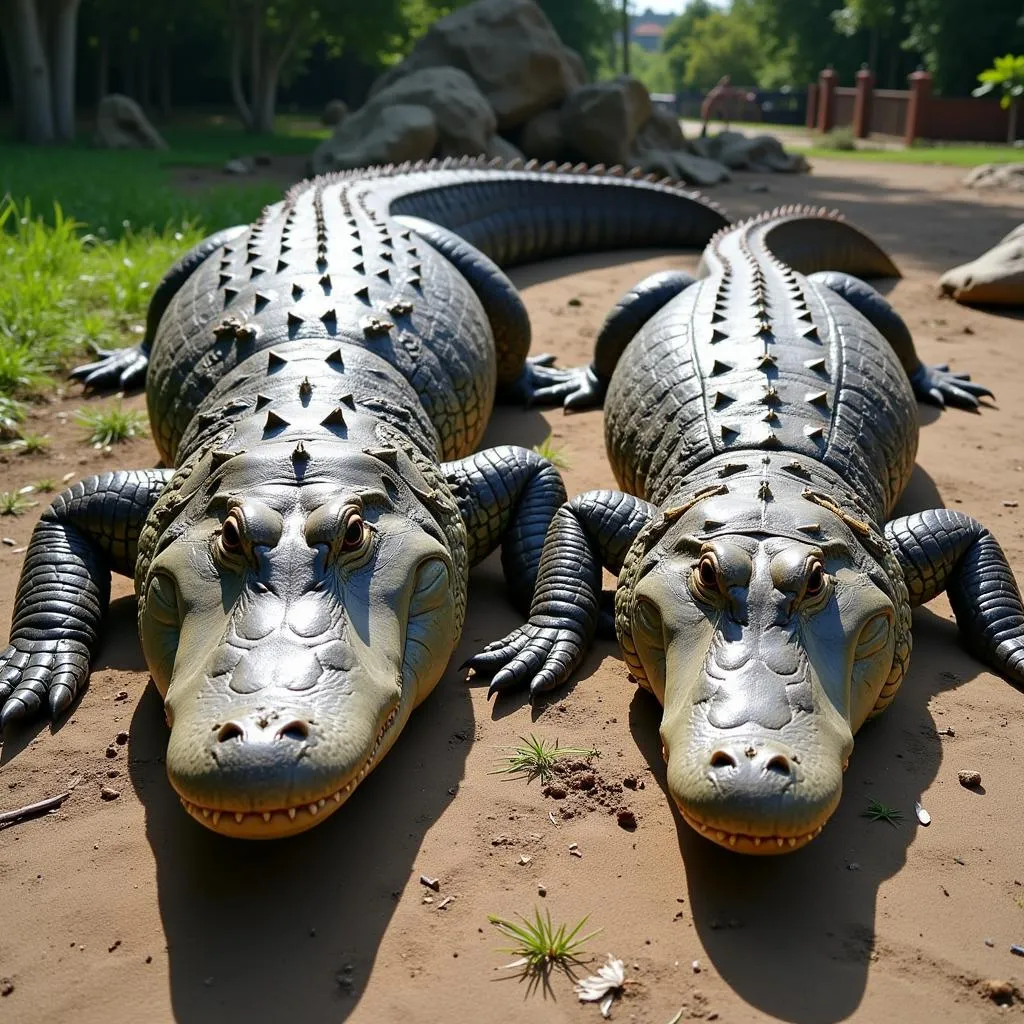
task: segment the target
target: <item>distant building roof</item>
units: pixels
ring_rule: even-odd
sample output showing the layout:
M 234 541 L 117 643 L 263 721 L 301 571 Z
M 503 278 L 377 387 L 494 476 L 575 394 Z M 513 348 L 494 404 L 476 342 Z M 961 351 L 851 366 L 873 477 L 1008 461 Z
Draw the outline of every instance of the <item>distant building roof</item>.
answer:
M 666 29 L 663 26 L 650 22 L 645 22 L 633 26 L 631 34 L 635 37 L 659 37 L 663 35 Z

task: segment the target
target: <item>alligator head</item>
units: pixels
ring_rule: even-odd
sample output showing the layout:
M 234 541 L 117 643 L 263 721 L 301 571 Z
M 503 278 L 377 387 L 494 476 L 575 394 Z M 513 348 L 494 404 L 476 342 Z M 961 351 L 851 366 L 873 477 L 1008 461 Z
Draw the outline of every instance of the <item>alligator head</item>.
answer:
M 274 838 L 305 830 L 338 808 L 393 744 L 414 706 L 428 694 L 443 672 L 461 630 L 466 583 L 453 563 L 450 531 L 462 529 L 456 517 L 438 522 L 406 481 L 416 468 L 404 457 L 396 473 L 364 450 L 309 446 L 314 457 L 293 443 L 265 445 L 252 454 L 237 454 L 212 471 L 163 535 L 141 589 L 140 634 L 152 675 L 163 696 L 170 730 L 167 773 L 189 814 L 216 832 L 250 838 Z
M 685 820 L 707 838 L 742 853 L 780 853 L 802 846 L 818 834 L 838 804 L 855 731 L 890 692 L 895 653 L 902 643 L 899 589 L 847 519 L 785 486 L 774 500 L 748 499 L 732 495 L 709 498 L 682 512 L 655 544 L 630 554 L 639 560 L 616 599 L 628 622 L 636 676 L 647 683 L 664 705 L 661 733 L 670 792 Z

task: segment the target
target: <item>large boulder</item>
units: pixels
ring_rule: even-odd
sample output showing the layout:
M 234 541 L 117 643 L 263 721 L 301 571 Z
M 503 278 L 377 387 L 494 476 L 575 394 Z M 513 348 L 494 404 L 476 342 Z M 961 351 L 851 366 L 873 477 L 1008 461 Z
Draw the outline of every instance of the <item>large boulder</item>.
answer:
M 97 147 L 111 149 L 167 149 L 167 143 L 148 120 L 138 103 L 129 97 L 118 94 L 107 94 L 99 102 L 94 140 Z
M 560 103 L 579 82 L 579 68 L 567 53 L 546 15 L 533 0 L 478 0 L 435 22 L 404 61 L 378 80 L 371 91 L 371 98 L 412 72 L 428 67 L 453 66 L 469 74 L 493 108 L 501 131 L 518 126 L 540 111 Z
M 563 53 L 574 79 L 572 88 L 577 88 L 589 82 L 589 75 L 586 66 L 582 57 L 576 50 L 567 46 L 563 46 Z
M 940 279 L 940 291 L 959 302 L 967 304 L 991 304 L 1024 306 L 1024 223 L 1015 228 L 996 245 L 973 261 L 947 271 Z
M 581 87 L 572 94 L 561 109 L 561 128 L 567 143 L 574 156 L 591 163 L 628 164 L 635 139 L 652 116 L 652 104 L 646 88 L 637 80 L 628 76 L 622 76 L 612 81 L 595 83 Z
M 561 161 L 566 159 L 568 148 L 562 126 L 561 116 L 557 109 L 550 109 L 537 114 L 524 125 L 519 136 L 519 142 L 522 150 L 528 157 L 546 161 L 552 160 Z
M 400 78 L 374 95 L 360 111 L 369 117 L 394 105 L 414 105 L 426 107 L 432 111 L 437 128 L 439 154 L 445 156 L 478 155 L 485 152 L 488 141 L 496 132 L 496 118 L 488 102 L 468 74 L 454 67 L 432 67 L 416 71 Z
M 311 163 L 313 173 L 318 174 L 336 170 L 425 159 L 431 157 L 438 140 L 438 128 L 432 111 L 423 105 L 398 104 L 378 109 L 362 109 L 344 120 L 329 139 L 324 141 L 314 152 Z
M 637 153 L 653 150 L 677 150 L 685 148 L 685 141 L 678 117 L 672 112 L 661 106 L 654 105 L 649 121 L 639 130 L 634 142 L 634 147 Z

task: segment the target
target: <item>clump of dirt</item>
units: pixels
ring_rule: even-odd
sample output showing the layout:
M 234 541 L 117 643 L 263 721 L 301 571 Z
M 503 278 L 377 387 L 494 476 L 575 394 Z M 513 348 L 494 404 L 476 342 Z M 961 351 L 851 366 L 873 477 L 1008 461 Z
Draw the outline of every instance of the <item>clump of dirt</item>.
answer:
M 610 815 L 615 815 L 620 826 L 630 831 L 636 830 L 637 818 L 635 812 L 624 804 L 624 788 L 635 790 L 638 786 L 638 781 L 634 775 L 621 780 L 609 779 L 590 760 L 576 759 L 557 762 L 551 769 L 551 780 L 541 790 L 545 797 L 559 802 L 558 815 L 565 821 L 603 810 Z
M 1020 992 L 1014 984 L 1008 981 L 997 979 L 986 979 L 979 984 L 979 989 L 982 995 L 998 1005 L 1003 1006 L 1012 1005 L 1016 999 L 1020 999 Z

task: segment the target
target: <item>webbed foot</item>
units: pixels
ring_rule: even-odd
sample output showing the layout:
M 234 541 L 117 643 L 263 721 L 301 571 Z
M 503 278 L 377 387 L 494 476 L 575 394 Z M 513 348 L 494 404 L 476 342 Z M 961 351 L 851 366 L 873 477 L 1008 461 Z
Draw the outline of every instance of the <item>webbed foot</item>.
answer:
M 949 405 L 970 409 L 978 409 L 980 397 L 994 397 L 992 392 L 986 387 L 970 380 L 970 374 L 950 373 L 948 364 L 933 366 L 922 364 L 910 378 L 915 395 L 921 401 L 941 407 Z
M 578 409 L 600 407 L 607 385 L 598 378 L 591 367 L 560 368 L 554 366 L 555 357 L 548 353 L 528 358 L 520 376 L 513 382 L 500 388 L 499 396 L 502 401 L 509 403 L 522 403 L 527 406 L 563 404 L 565 408 Z
M 96 361 L 77 367 L 70 372 L 69 377 L 82 383 L 87 390 L 120 390 L 125 391 L 143 386 L 148 365 L 148 352 L 141 346 L 133 346 L 127 348 L 111 350 L 95 349 L 95 354 L 99 357 Z
M 67 640 L 33 640 L 18 638 L 0 654 L 0 732 L 36 719 L 48 712 L 53 719 L 59 718 L 69 707 L 86 682 L 89 670 L 89 654 L 85 644 Z
M 462 667 L 484 677 L 491 677 L 488 696 L 529 686 L 530 698 L 564 685 L 583 657 L 586 641 L 571 623 L 553 624 L 554 620 L 546 616 L 516 629 L 500 640 L 489 643 L 481 652 L 468 660 Z

